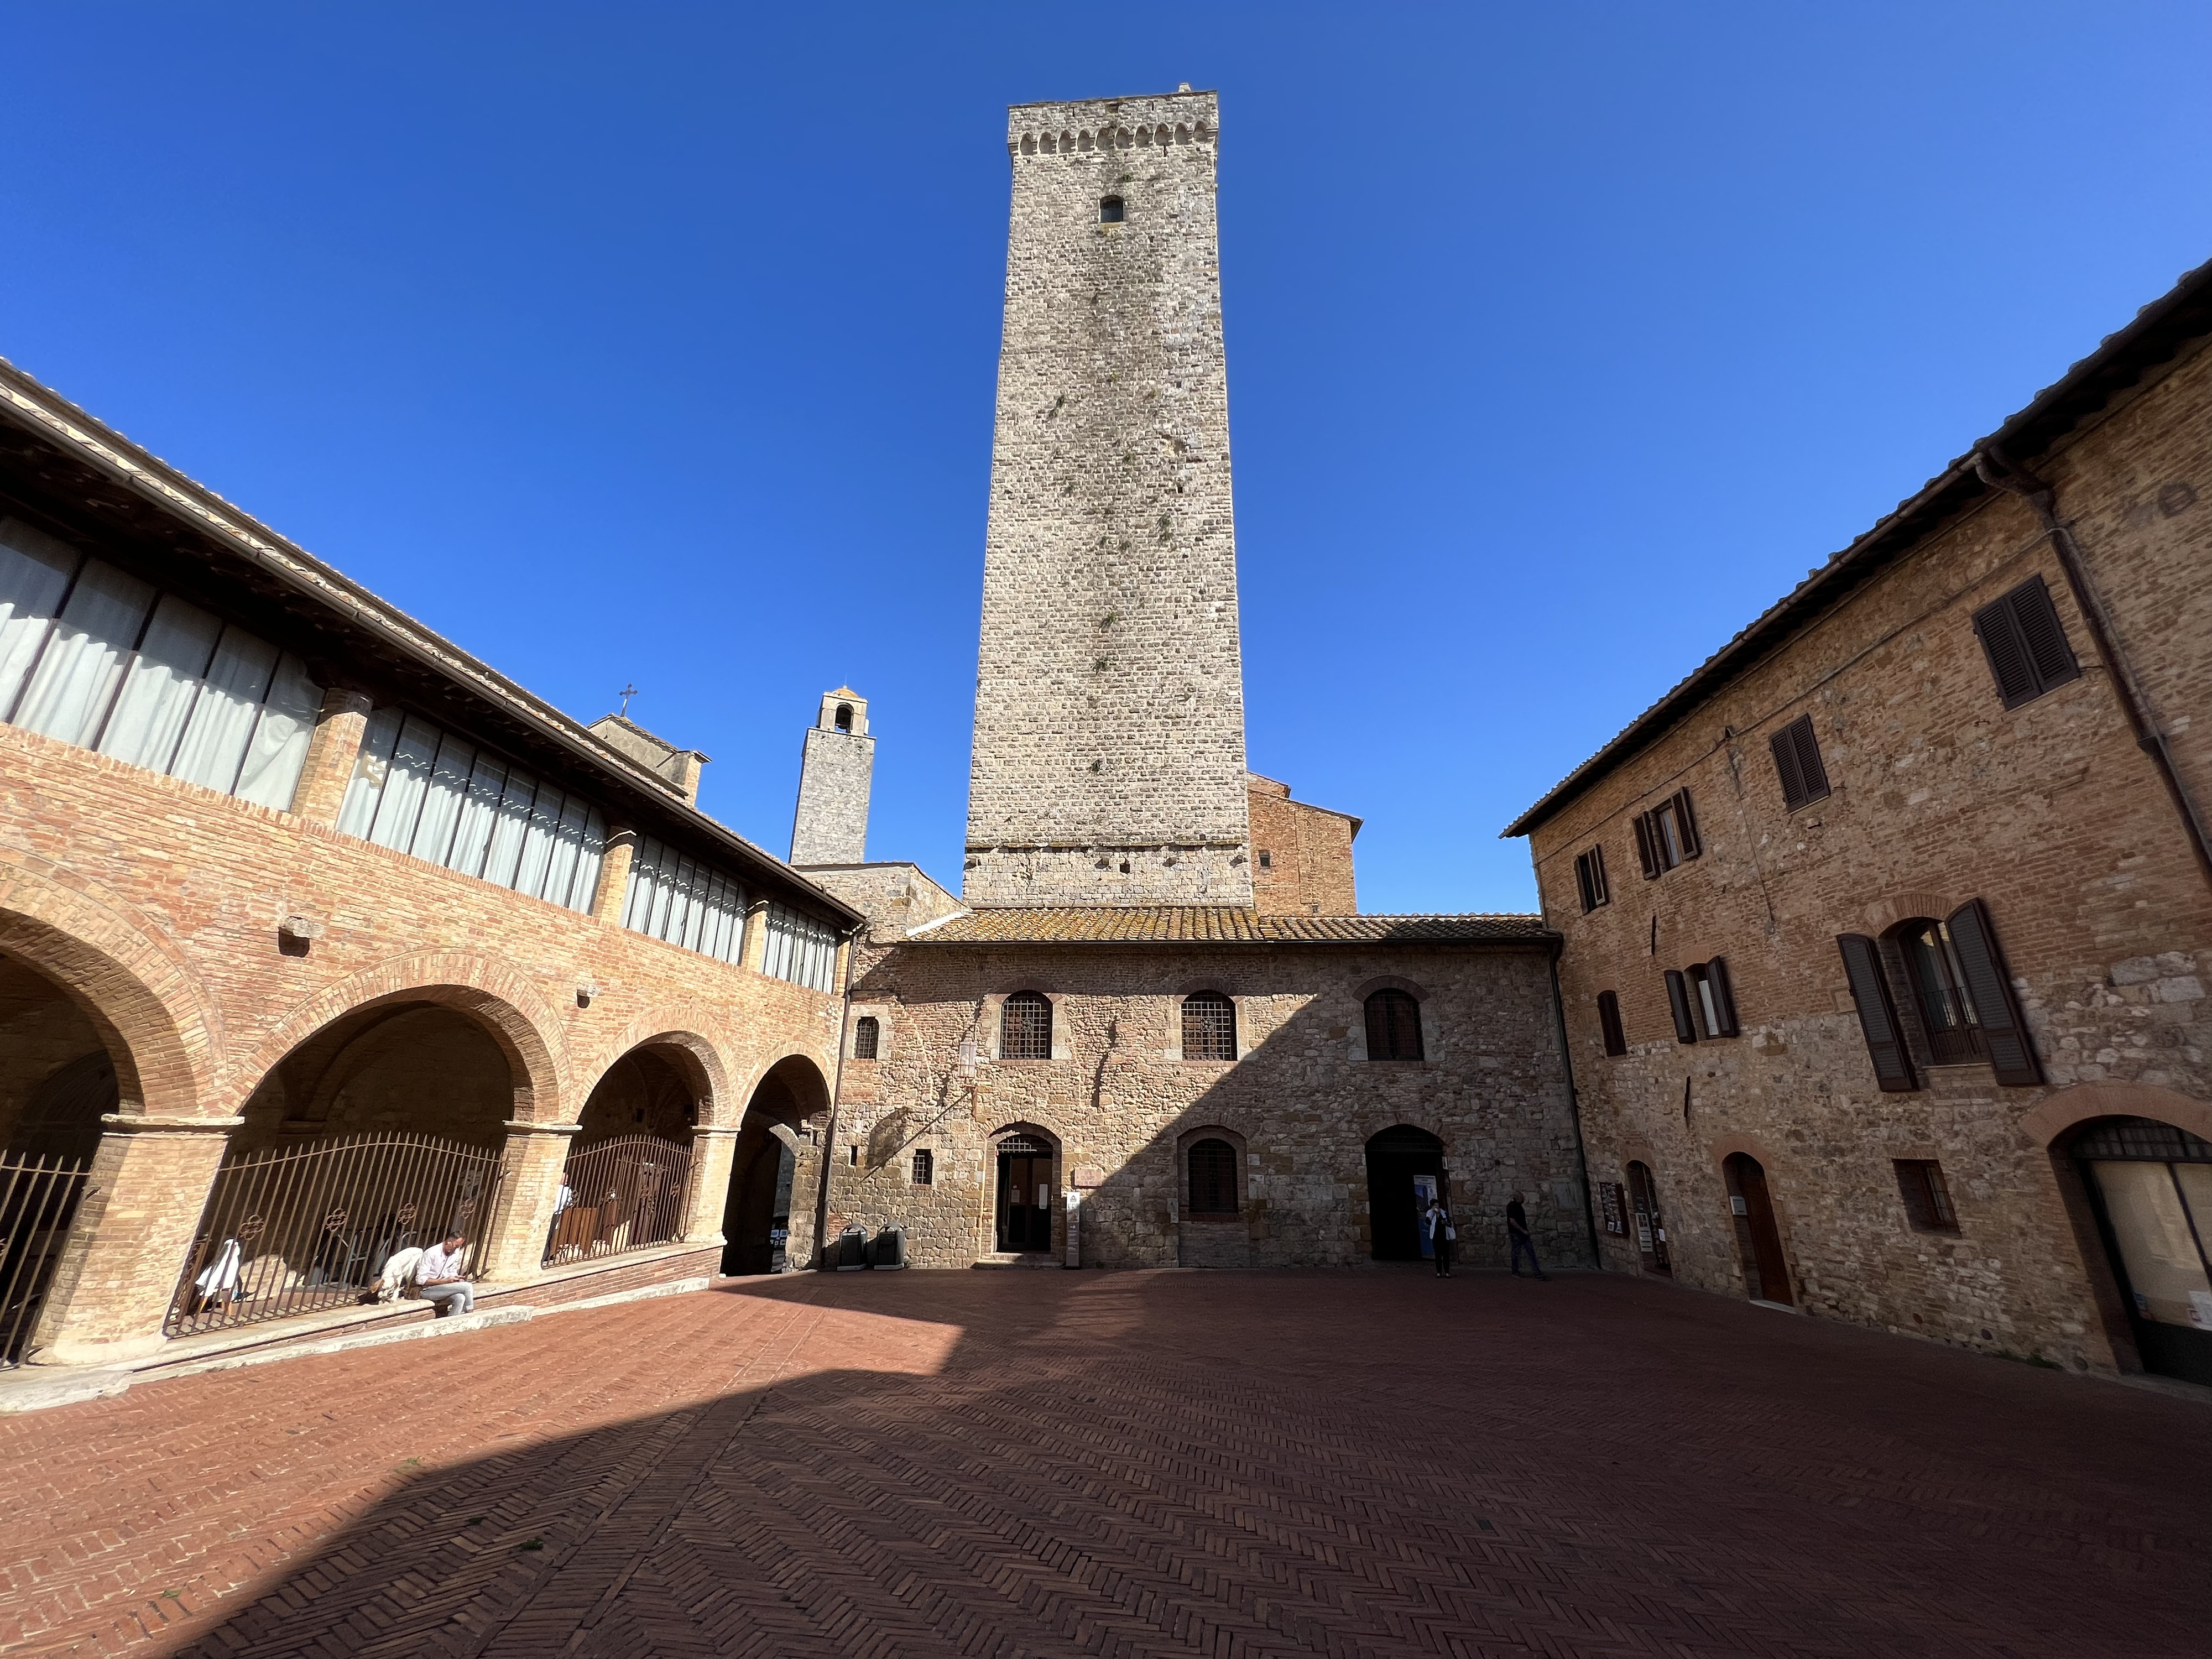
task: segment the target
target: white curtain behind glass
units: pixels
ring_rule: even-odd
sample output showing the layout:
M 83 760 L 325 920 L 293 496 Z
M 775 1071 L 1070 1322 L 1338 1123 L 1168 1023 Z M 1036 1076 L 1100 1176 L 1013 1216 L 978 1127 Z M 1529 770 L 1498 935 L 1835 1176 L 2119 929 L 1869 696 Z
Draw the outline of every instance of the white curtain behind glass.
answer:
M 836 930 L 825 923 L 777 903 L 768 908 L 766 947 L 763 967 L 768 974 L 819 992 L 833 990 L 837 941 Z
M 727 963 L 738 961 L 742 953 L 744 901 L 743 888 L 732 878 L 673 851 L 655 838 L 641 837 L 635 850 L 623 915 L 623 926 Z
M 579 911 L 589 911 L 603 861 L 605 827 L 597 807 L 511 766 L 494 754 L 416 716 L 387 708 L 373 714 L 338 820 L 339 831 Z
M 272 808 L 289 806 L 305 760 L 322 693 L 300 661 L 262 640 L 19 522 L 0 520 L 0 720 Z

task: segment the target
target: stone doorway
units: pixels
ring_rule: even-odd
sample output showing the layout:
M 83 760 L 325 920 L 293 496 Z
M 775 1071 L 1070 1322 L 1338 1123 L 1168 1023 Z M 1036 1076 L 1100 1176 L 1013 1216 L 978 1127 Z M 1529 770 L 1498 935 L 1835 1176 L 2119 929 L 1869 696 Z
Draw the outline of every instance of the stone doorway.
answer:
M 1443 1143 L 1433 1134 L 1413 1126 L 1399 1125 L 1383 1130 L 1366 1142 L 1372 1256 L 1378 1261 L 1419 1261 L 1425 1255 L 1419 1220 L 1426 1193 L 1443 1194 Z
M 1664 1218 L 1660 1207 L 1654 1176 L 1649 1166 L 1639 1161 L 1628 1164 L 1628 1184 L 1634 1231 L 1643 1269 L 1659 1275 L 1672 1277 L 1671 1261 Z
M 2212 1386 L 2212 1143 L 2162 1121 L 2143 1118 L 2112 1118 L 2091 1125 L 2076 1138 L 2071 1148 L 2095 1211 L 2110 1268 L 2118 1285 L 2139 1356 L 2146 1370 Z
M 1747 1291 L 1752 1299 L 1794 1307 L 1795 1300 L 1763 1165 L 1746 1153 L 1729 1156 L 1723 1167 L 1734 1225 L 1744 1271 Z
M 1048 1252 L 1052 1248 L 1054 1149 L 1040 1136 L 1018 1133 L 997 1144 L 996 1249 L 1000 1252 Z

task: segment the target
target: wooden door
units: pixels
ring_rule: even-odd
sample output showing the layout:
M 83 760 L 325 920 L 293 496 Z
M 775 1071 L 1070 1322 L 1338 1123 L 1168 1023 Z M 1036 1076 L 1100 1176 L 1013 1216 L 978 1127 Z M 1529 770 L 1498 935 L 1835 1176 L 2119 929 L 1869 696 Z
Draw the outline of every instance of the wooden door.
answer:
M 1628 1166 L 1632 1223 L 1644 1269 L 1663 1276 L 1671 1276 L 1671 1261 L 1665 1224 L 1651 1172 L 1645 1164 L 1637 1161 Z
M 1002 1153 L 999 1160 L 999 1249 L 1005 1251 L 1050 1250 L 1052 1244 L 1052 1158 L 1048 1155 Z
M 1740 1249 L 1743 1255 L 1747 1291 L 1756 1298 L 1790 1306 L 1795 1302 L 1763 1166 L 1746 1154 L 1732 1155 L 1725 1167 Z

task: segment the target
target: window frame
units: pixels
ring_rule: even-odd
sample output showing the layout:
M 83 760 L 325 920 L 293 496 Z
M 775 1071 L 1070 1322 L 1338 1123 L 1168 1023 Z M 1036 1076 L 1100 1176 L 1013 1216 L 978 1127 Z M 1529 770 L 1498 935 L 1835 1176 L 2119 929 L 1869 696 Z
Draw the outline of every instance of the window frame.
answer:
M 1618 993 L 1609 988 L 1598 992 L 1596 1000 L 1603 1052 L 1608 1057 L 1624 1057 L 1628 1052 L 1627 1040 L 1620 1012 Z
M 1893 1159 L 1893 1164 L 1907 1220 L 1914 1231 L 1955 1235 L 1961 1232 L 1957 1210 L 1938 1159 Z
M 1832 787 L 1826 773 L 1810 711 L 1790 721 L 1770 738 L 1770 748 L 1784 799 L 1786 811 L 1790 815 L 1832 795 Z
M 2045 579 L 2039 571 L 1972 613 L 1972 623 L 2003 708 L 2014 709 L 2081 677 L 2081 666 Z
M 1636 817 L 1633 825 L 1644 878 L 1652 880 L 1701 856 L 1703 848 L 1689 789 L 1684 787 Z
M 1419 999 L 1401 987 L 1382 986 L 1362 1000 L 1368 1062 L 1418 1063 L 1425 1061 L 1425 1036 Z M 1413 1053 L 1401 1053 L 1399 1024 L 1389 1013 L 1384 1013 L 1378 1024 L 1377 1011 L 1396 1008 L 1395 999 L 1402 1001 L 1408 1012 Z M 1378 1029 L 1383 1035 L 1387 1053 L 1376 1053 Z
M 1717 956 L 1705 962 L 1691 964 L 1684 972 L 1691 1012 L 1698 1024 L 1700 1040 L 1725 1040 L 1740 1036 L 1740 1026 L 1733 996 L 1732 979 L 1723 957 Z
M 851 1058 L 872 1061 L 880 1060 L 881 1024 L 879 1017 L 871 1014 L 864 1014 L 855 1018 Z
M 1192 1143 L 1184 1153 L 1185 1213 L 1194 1218 L 1227 1219 L 1242 1216 L 1242 1155 L 1234 1143 L 1218 1135 L 1206 1135 Z M 1212 1148 L 1221 1149 L 1220 1166 L 1210 1175 L 1205 1191 L 1209 1200 L 1222 1196 L 1221 1171 L 1226 1171 L 1226 1206 L 1200 1204 L 1200 1153 Z
M 1234 1062 L 1240 1057 L 1237 1011 L 1234 998 L 1212 989 L 1188 993 L 1181 1003 L 1181 1057 L 1183 1060 L 1212 1063 Z M 1194 1012 L 1214 1012 L 1224 1017 L 1220 1029 L 1196 1030 L 1200 1042 L 1194 1043 Z
M 1053 1059 L 1056 1010 L 1051 998 L 1042 992 L 1027 988 L 1007 994 L 1000 1006 L 999 1060 L 1032 1062 Z M 1031 1028 L 1021 1033 L 1021 1052 L 1012 1052 L 1010 1039 L 1015 1036 L 1015 1008 L 1042 1010 L 1042 1015 L 1034 1018 L 1025 1013 L 1022 1018 Z M 1037 1047 L 1041 1037 L 1042 1053 L 1027 1052 Z
M 913 1153 L 910 1164 L 910 1184 L 917 1186 L 933 1187 L 933 1150 L 927 1148 L 916 1148 Z
M 1577 892 L 1582 906 L 1583 914 L 1587 915 L 1609 903 L 1610 896 L 1601 844 L 1595 844 L 1576 857 L 1574 866 Z

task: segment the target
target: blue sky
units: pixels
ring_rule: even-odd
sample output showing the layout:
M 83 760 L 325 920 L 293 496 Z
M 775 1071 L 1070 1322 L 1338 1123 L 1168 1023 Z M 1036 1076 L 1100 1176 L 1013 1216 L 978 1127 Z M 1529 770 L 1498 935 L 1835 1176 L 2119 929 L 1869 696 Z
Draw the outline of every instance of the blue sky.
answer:
M 1007 190 L 1005 104 L 1212 85 L 1223 94 L 1222 227 L 1251 763 L 1312 800 L 1361 814 L 1360 896 L 1367 910 L 1527 908 L 1527 850 L 1497 830 L 1765 606 L 2212 252 L 2212 10 L 2184 3 L 1297 5 L 1243 7 L 224 6 L 10 6 L 0 13 L 10 110 L 0 167 L 0 353 L 581 719 L 636 682 L 638 720 L 711 755 L 702 804 L 773 851 L 787 844 L 800 733 L 823 689 L 848 680 L 868 695 L 879 745 L 871 852 L 959 876 Z

